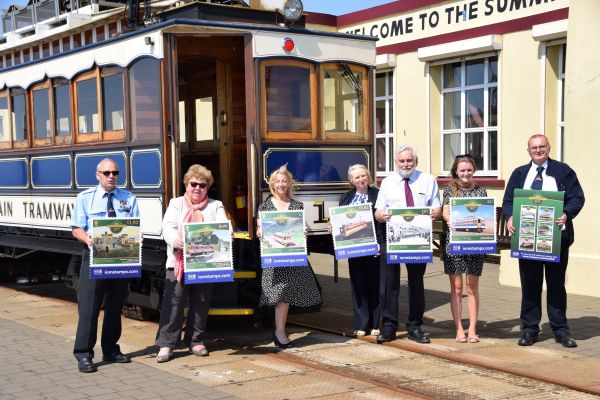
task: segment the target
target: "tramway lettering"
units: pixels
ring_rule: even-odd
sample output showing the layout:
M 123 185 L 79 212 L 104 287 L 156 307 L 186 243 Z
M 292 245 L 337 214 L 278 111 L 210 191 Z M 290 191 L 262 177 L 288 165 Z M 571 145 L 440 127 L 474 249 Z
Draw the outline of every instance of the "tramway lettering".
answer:
M 25 218 L 28 218 L 54 220 L 70 220 L 74 206 L 72 203 L 62 202 L 56 203 L 58 202 L 36 202 L 22 201 Z
M 12 203 L 10 202 L 7 201 L 0 203 L 0 216 L 4 216 L 11 217 L 13 216 Z

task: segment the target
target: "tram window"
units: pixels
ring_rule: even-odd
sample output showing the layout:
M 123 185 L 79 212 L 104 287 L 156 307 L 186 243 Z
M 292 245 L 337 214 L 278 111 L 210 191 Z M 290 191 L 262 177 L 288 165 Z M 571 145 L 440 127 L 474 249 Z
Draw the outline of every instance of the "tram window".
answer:
M 26 142 L 28 138 L 27 131 L 26 108 L 25 93 L 22 89 L 12 91 L 11 100 L 12 104 L 12 127 L 13 141 L 22 143 L 15 143 L 15 147 L 28 147 Z
M 73 36 L 73 49 L 75 49 L 81 47 L 81 33 L 74 33 Z
M 9 113 L 8 102 L 8 98 L 5 96 L 1 96 L 0 99 L 0 147 L 5 148 L 6 146 L 2 144 L 9 144 L 10 140 Z
M 160 61 L 150 58 L 145 58 L 136 62 L 129 70 L 129 83 L 131 118 L 132 140 L 136 141 L 145 140 L 159 140 L 162 131 L 161 126 L 161 110 Z
M 23 50 L 23 62 L 25 63 L 30 61 L 30 50 L 31 49 L 27 48 Z
M 39 47 L 39 45 L 34 45 L 32 48 L 32 60 L 36 60 L 40 58 Z
M 60 53 L 59 40 L 56 40 L 52 42 L 52 53 L 55 55 Z
M 323 66 L 321 70 L 322 82 L 322 128 L 327 139 L 354 139 L 363 140 L 369 138 L 365 130 L 366 125 L 368 91 L 366 75 L 366 68 L 353 66 L 343 63 Z
M 213 103 L 213 97 L 203 97 L 195 100 L 196 129 L 196 141 L 215 140 L 214 127 L 213 118 L 214 120 Z
M 55 131 L 57 137 L 71 136 L 71 114 L 70 105 L 71 103 L 69 85 L 67 81 L 58 81 L 54 87 L 54 105 Z
M 99 131 L 98 110 L 98 96 L 96 79 L 89 79 L 76 82 L 77 104 L 77 111 L 78 133 L 83 134 L 91 133 Z
M 96 28 L 96 42 L 100 42 L 105 40 L 105 29 L 104 25 L 102 25 L 97 27 Z
M 124 130 L 124 93 L 123 74 L 117 74 L 102 78 L 102 95 L 103 101 L 102 105 L 103 113 L 103 129 L 106 131 Z
M 71 40 L 69 36 L 68 37 L 64 37 L 62 40 L 62 45 L 63 51 L 67 51 L 71 49 Z
M 48 57 L 50 54 L 50 44 L 46 42 L 42 44 L 42 53 L 43 57 Z
M 261 102 L 265 113 L 261 116 L 262 126 L 267 128 L 263 134 L 267 137 L 277 139 L 308 139 L 316 137 L 316 102 L 315 97 L 316 89 L 316 80 L 314 68 L 311 64 L 286 60 L 270 60 L 262 62 L 262 83 L 263 88 Z
M 46 88 L 33 91 L 33 103 L 34 129 L 34 139 L 45 139 L 51 137 L 50 112 L 49 104 L 49 90 Z

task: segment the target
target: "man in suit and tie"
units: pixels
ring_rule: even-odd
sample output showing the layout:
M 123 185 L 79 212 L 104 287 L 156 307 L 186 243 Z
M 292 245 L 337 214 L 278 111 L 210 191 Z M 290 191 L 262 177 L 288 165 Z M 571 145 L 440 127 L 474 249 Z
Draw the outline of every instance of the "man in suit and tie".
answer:
M 375 207 L 375 218 L 380 222 L 385 224 L 392 216 L 388 211 L 389 208 L 421 207 L 431 207 L 430 217 L 434 220 L 441 215 L 441 207 L 438 184 L 432 175 L 417 170 L 418 156 L 415 148 L 408 145 L 402 145 L 397 150 L 394 158 L 397 172 L 383 179 Z M 387 264 L 385 245 L 381 256 L 382 274 L 384 281 L 382 285 L 383 297 L 381 302 L 382 312 L 381 334 L 377 336 L 378 343 L 393 341 L 396 337 L 396 331 L 398 327 L 398 300 L 400 284 L 400 266 L 396 264 Z M 421 329 L 425 307 L 424 278 L 426 263 L 406 263 L 408 279 L 409 295 L 409 307 L 408 320 L 405 324 L 409 339 L 422 344 L 430 343 L 430 339 Z
M 541 318 L 541 298 L 544 275 L 547 288 L 547 313 L 556 342 L 565 347 L 577 347 L 576 341 L 571 337 L 566 317 L 567 297 L 565 286 L 565 278 L 569 253 L 569 247 L 574 241 L 573 220 L 581 210 L 585 200 L 583 191 L 574 170 L 564 163 L 549 159 L 550 145 L 546 136 L 538 133 L 528 139 L 528 152 L 531 158 L 531 162 L 514 170 L 508 182 L 503 200 L 503 212 L 507 219 L 507 227 L 510 233 L 514 235 L 515 229 L 512 222 L 514 191 L 517 188 L 564 192 L 564 207 L 562 216 L 556 220 L 558 229 L 562 229 L 560 261 L 556 263 L 519 259 L 519 265 L 522 294 L 521 313 L 522 337 L 517 343 L 521 346 L 529 346 L 537 342 L 540 329 L 539 325 Z

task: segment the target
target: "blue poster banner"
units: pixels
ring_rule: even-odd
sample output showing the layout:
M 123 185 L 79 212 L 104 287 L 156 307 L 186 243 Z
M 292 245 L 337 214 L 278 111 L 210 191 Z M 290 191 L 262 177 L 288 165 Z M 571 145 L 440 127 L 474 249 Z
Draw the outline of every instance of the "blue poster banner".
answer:
M 286 267 L 295 266 L 302 267 L 308 265 L 308 260 L 307 256 L 303 255 L 268 255 L 264 256 L 261 256 L 262 267 Z
M 433 263 L 433 254 L 430 252 L 409 252 L 411 253 L 403 252 L 387 252 L 387 264 L 398 264 L 403 263 L 407 264 L 414 263 Z
M 227 269 L 217 270 L 213 270 L 201 271 L 203 270 L 184 271 L 184 280 L 185 284 L 209 283 L 226 282 L 231 282 L 234 280 L 233 271 L 232 269 Z
M 488 254 L 497 252 L 497 248 L 496 243 L 461 243 L 457 244 L 450 244 L 450 254 Z
M 90 274 L 89 278 L 92 280 L 101 279 L 124 278 L 141 278 L 141 266 L 119 266 L 117 267 L 90 267 Z
M 378 254 L 378 246 L 375 242 L 375 244 L 369 244 L 361 246 L 356 246 L 351 248 L 339 249 L 335 249 L 335 256 L 337 259 L 341 259 L 358 257 L 369 256 Z

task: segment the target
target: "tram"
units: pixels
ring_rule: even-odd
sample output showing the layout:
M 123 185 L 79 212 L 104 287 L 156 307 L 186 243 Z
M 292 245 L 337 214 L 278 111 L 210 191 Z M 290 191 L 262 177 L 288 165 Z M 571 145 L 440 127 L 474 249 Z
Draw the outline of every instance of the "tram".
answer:
M 234 284 L 218 284 L 211 314 L 252 314 L 257 302 L 260 269 L 255 236 L 257 205 L 269 195 L 268 174 L 285 163 L 298 182 L 296 199 L 305 203 L 309 251 L 332 252 L 331 238 L 327 236 L 328 207 L 337 205 L 339 194 L 347 189 L 346 173 L 348 166 L 359 162 L 373 168 L 373 93 L 375 49 L 374 38 L 310 30 L 300 0 L 281 0 L 281 10 L 268 9 L 258 0 L 244 1 L 138 0 L 36 0 L 23 7 L 12 6 L 1 16 L 3 32 L 0 41 L 0 247 L 4 256 L 39 251 L 73 255 L 66 276 L 75 287 L 78 280 L 78 257 L 82 248 L 71 236 L 70 221 L 77 193 L 96 185 L 94 170 L 101 159 L 111 157 L 120 167 L 118 185 L 138 196 L 144 240 L 142 277 L 131 282 L 127 304 L 136 309 L 160 309 L 163 289 L 165 245 L 161 238 L 161 220 L 169 200 L 183 193 L 182 177 L 189 166 L 198 162 L 211 170 L 216 180 L 208 196 L 223 201 L 236 232 L 233 245 L 235 278 Z
M 464 231 L 468 232 L 472 231 L 477 232 L 482 232 L 486 229 L 486 225 L 484 217 L 474 216 L 466 216 L 455 221 L 453 225 L 453 229 L 457 231 Z

